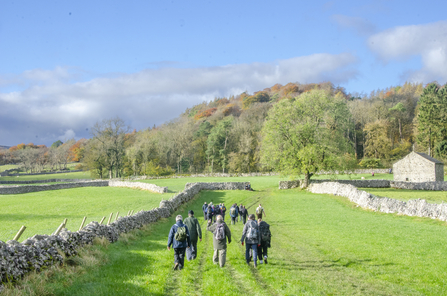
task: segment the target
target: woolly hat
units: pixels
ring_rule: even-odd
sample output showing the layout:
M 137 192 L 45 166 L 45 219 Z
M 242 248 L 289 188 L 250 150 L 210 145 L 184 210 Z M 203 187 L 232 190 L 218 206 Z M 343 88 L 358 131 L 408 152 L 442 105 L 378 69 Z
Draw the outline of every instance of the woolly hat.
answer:
M 188 214 L 193 215 L 194 215 L 194 211 L 193 210 L 189 210 Z
M 177 221 L 181 220 L 182 222 L 183 218 L 182 215 L 177 215 L 176 217 L 176 221 Z

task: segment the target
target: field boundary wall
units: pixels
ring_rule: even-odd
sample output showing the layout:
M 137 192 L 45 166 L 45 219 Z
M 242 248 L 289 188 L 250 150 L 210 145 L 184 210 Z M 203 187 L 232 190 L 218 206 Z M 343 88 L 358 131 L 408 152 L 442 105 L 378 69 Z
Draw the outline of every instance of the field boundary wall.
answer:
M 447 204 L 432 204 L 423 199 L 411 200 L 407 201 L 407 202 L 386 197 L 378 197 L 365 191 L 359 190 L 354 186 L 350 184 L 344 184 L 337 182 L 325 182 L 321 183 L 311 183 L 307 190 L 313 193 L 328 194 L 332 194 L 345 197 L 363 208 L 386 213 L 394 213 L 402 215 L 424 217 L 428 217 L 434 219 L 438 219 L 442 221 L 447 221 Z
M 0 184 L 33 184 L 44 183 L 63 182 L 82 182 L 93 181 L 90 179 L 48 179 L 44 180 L 24 180 L 18 181 L 20 180 L 8 181 L 4 181 L 0 180 Z
M 434 182 L 413 182 L 395 181 L 379 179 L 371 180 L 341 180 L 319 179 L 311 179 L 309 184 L 317 184 L 329 182 L 335 182 L 343 184 L 348 184 L 352 185 L 356 187 L 367 188 L 391 188 L 413 190 L 424 190 L 443 191 L 447 191 L 447 182 Z M 283 189 L 302 188 L 305 180 L 293 180 L 289 181 L 279 181 L 279 189 Z
M 155 222 L 162 218 L 169 218 L 183 204 L 191 200 L 202 190 L 244 190 L 247 182 L 218 182 L 214 183 L 187 183 L 184 190 L 167 200 L 162 200 L 159 207 L 149 211 L 141 211 L 133 215 L 123 217 L 119 217 L 116 221 L 106 225 L 99 224 L 98 222 L 92 222 L 78 231 L 72 232 L 64 228 L 61 231 L 59 235 L 36 235 L 27 239 L 21 243 L 14 240 L 6 242 L 0 241 L 0 293 L 1 291 L 1 283 L 12 282 L 19 280 L 26 274 L 33 271 L 39 271 L 49 266 L 63 263 L 63 256 L 57 251 L 60 250 L 68 257 L 77 255 L 77 249 L 88 244 L 92 244 L 95 238 L 106 238 L 112 243 L 117 241 L 121 233 L 125 233 L 142 227 L 147 224 Z
M 84 170 L 70 170 L 51 172 L 32 173 L 16 174 L 9 174 L 9 171 L 13 171 L 14 169 L 10 170 L 5 170 L 4 172 L 0 173 L 0 176 L 22 176 L 39 175 L 58 174 L 68 173 L 81 172 Z M 6 173 L 6 174 L 3 173 L 7 172 Z

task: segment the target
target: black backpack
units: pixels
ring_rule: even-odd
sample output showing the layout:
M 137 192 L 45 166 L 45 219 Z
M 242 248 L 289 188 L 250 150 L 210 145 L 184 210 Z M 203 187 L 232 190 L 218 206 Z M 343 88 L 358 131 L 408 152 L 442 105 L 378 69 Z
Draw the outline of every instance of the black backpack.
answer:
M 259 225 L 261 236 L 261 240 L 264 241 L 270 241 L 271 239 L 271 233 L 269 227 L 270 225 L 265 222 L 263 222 Z

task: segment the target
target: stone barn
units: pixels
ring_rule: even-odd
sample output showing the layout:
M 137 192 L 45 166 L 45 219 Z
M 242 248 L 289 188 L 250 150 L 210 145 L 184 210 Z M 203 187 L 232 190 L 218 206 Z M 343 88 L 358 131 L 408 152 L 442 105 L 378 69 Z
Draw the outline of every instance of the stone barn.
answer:
M 424 153 L 412 152 L 406 156 L 402 159 L 394 164 L 393 167 L 394 181 L 424 182 L 439 181 L 444 181 L 444 164 L 440 161 L 431 157 Z

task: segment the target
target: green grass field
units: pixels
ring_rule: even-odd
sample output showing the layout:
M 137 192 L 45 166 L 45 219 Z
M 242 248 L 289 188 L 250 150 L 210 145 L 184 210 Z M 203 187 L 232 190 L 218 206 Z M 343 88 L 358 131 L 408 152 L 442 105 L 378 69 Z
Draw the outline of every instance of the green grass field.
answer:
M 20 167 L 17 165 L 0 165 L 0 172 L 4 172 L 6 170 L 14 169 Z
M 72 231 L 78 230 L 84 216 L 88 217 L 86 223 L 93 221 L 100 221 L 103 216 L 109 217 L 110 213 L 114 212 L 114 217 L 119 210 L 121 216 L 127 215 L 129 210 L 139 211 L 143 209 L 148 210 L 158 207 L 163 195 L 147 191 L 134 189 L 111 187 L 87 187 L 83 188 L 78 188 L 58 190 L 12 195 L 1 195 L 0 230 L 0 240 L 6 241 L 12 239 L 23 224 L 27 227 L 20 240 L 21 241 L 36 234 L 52 234 L 66 217 L 68 220 L 67 228 Z
M 65 295 L 293 295 L 447 295 L 447 230 L 446 223 L 429 219 L 371 212 L 357 207 L 345 198 L 331 195 L 318 195 L 295 189 L 281 191 L 277 189 L 279 177 L 250 177 L 255 192 L 239 191 L 202 191 L 198 197 L 184 206 L 170 218 L 154 223 L 144 231 L 138 231 L 107 247 L 97 246 L 102 264 L 92 264 L 82 272 L 72 273 L 57 272 L 49 275 L 44 288 L 47 294 Z M 167 235 L 177 213 L 185 215 L 189 209 L 194 209 L 205 227 L 200 208 L 204 201 L 216 203 L 225 202 L 228 206 L 235 201 L 249 206 L 249 212 L 253 213 L 255 205 L 261 201 L 266 210 L 266 221 L 271 224 L 273 235 L 268 265 L 261 265 L 256 269 L 244 263 L 244 249 L 239 242 L 242 229 L 241 223 L 231 227 L 234 241 L 228 246 L 227 264 L 223 269 L 212 264 L 212 234 L 204 230 L 204 239 L 199 244 L 198 260 L 186 263 L 185 270 L 173 272 L 173 251 L 166 250 Z M 173 191 L 181 190 L 188 179 L 152 180 L 159 185 L 168 186 Z M 230 181 L 231 178 L 219 178 L 212 181 Z M 203 178 L 199 181 L 210 181 Z M 237 180 L 245 181 L 244 177 Z

